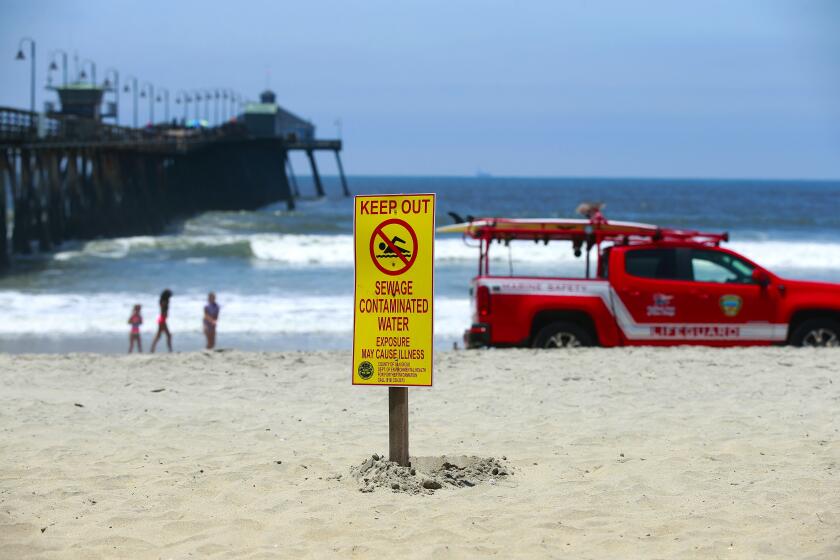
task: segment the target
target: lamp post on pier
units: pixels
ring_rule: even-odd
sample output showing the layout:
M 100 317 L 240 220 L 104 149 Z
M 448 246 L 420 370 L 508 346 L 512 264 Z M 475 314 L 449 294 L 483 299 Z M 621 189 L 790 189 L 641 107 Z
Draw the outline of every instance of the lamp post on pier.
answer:
M 193 98 L 195 102 L 195 119 L 200 121 L 200 102 L 202 98 L 200 90 L 195 90 Z
M 148 91 L 149 103 L 149 120 L 151 125 L 154 126 L 154 89 L 153 85 L 149 82 L 145 82 L 141 88 L 140 93 L 140 98 L 145 98 Z
M 50 55 L 51 61 L 49 67 L 50 72 L 58 70 L 58 66 L 56 63 L 55 58 L 57 54 L 62 54 L 62 83 L 63 87 L 67 87 L 68 83 L 68 55 L 65 50 L 57 49 L 52 51 Z
M 33 114 L 35 111 L 35 79 L 36 57 L 36 44 L 34 40 L 28 37 L 23 37 L 19 43 L 19 49 L 16 55 L 16 60 L 26 60 L 23 49 L 25 44 L 29 42 L 30 48 L 31 73 L 30 80 L 30 110 Z
M 238 110 L 241 103 L 241 95 L 237 92 L 232 93 L 232 103 L 233 117 L 238 119 Z
M 188 92 L 184 90 L 179 90 L 175 101 L 177 105 L 183 102 L 184 106 L 184 123 L 188 118 L 188 106 L 191 99 Z
M 112 89 L 114 96 L 114 119 L 115 124 L 119 124 L 119 72 L 114 68 L 111 67 L 106 69 L 105 74 L 105 78 L 103 85 L 105 89 Z M 112 76 L 114 80 L 110 80 Z
M 158 88 L 158 92 L 163 91 L 164 113 L 164 120 L 168 125 L 169 121 L 169 93 L 168 88 Z M 161 103 L 161 96 L 159 92 L 156 101 Z
M 214 122 L 217 126 L 220 124 L 219 115 L 219 108 L 220 92 L 217 88 L 214 92 Z
M 138 127 L 138 79 L 133 76 L 129 76 L 125 79 L 131 80 L 131 88 L 127 83 L 125 86 L 123 91 L 127 93 L 130 91 L 133 93 L 133 127 L 136 128 Z
M 223 117 L 226 121 L 230 120 L 231 113 L 229 103 L 228 101 L 232 92 L 229 88 L 222 89 L 222 109 Z
M 91 73 L 92 83 L 95 88 L 96 84 L 96 63 L 89 59 L 84 59 L 81 63 L 81 70 L 78 77 L 80 82 L 87 78 L 87 75 L 85 71 L 85 64 L 89 64 L 91 69 Z
M 209 122 L 210 118 L 210 101 L 212 97 L 212 91 L 208 90 L 204 90 L 205 110 L 205 120 Z

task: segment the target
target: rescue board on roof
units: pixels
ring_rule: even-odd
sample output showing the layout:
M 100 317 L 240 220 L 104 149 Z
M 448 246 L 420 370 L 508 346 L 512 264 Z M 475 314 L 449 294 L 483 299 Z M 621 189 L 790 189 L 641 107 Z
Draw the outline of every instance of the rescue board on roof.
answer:
M 495 218 L 493 219 L 479 219 L 472 222 L 452 224 L 438 228 L 439 233 L 465 233 L 472 236 L 480 237 L 480 232 L 487 231 L 497 231 L 538 235 L 544 233 L 573 234 L 584 234 L 594 228 L 604 232 L 620 235 L 651 235 L 659 229 L 653 225 L 629 222 L 612 222 L 593 225 L 589 219 L 513 219 Z
M 500 218 L 480 218 L 467 222 L 453 224 L 439 227 L 437 231 L 441 233 L 459 233 L 475 239 L 494 240 L 528 239 L 535 240 L 566 240 L 591 239 L 596 243 L 626 239 L 687 240 L 717 244 L 728 239 L 728 233 L 703 233 L 698 231 L 663 228 L 650 224 L 616 221 L 608 221 L 600 215 L 597 221 L 590 219 L 534 219 Z
M 354 210 L 355 285 L 352 384 L 357 385 L 398 386 L 432 386 L 434 232 L 435 228 L 435 194 L 401 194 L 397 195 L 359 195 L 355 197 Z

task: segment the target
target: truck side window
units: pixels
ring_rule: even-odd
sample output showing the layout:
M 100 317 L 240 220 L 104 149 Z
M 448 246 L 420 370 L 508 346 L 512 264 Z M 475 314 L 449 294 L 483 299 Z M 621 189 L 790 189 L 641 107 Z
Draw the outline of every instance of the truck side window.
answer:
M 637 249 L 628 251 L 625 256 L 625 267 L 628 274 L 638 277 L 660 279 L 678 279 L 676 263 L 676 251 L 673 249 Z
M 727 253 L 710 250 L 691 249 L 691 261 L 692 277 L 694 281 L 703 282 L 728 283 L 735 283 L 746 284 L 753 283 L 752 276 L 753 266 L 742 260 Z

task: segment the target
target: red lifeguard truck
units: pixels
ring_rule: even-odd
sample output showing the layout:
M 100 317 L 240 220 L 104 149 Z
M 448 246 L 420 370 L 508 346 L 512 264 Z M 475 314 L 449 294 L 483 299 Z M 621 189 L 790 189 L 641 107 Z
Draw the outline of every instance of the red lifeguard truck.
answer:
M 440 233 L 460 233 L 479 242 L 478 274 L 471 282 L 472 324 L 464 335 L 467 347 L 533 346 L 542 348 L 583 346 L 684 345 L 732 346 L 786 344 L 801 346 L 840 346 L 840 284 L 787 280 L 779 277 L 746 258 L 720 245 L 728 240 L 727 233 L 709 233 L 663 228 L 654 225 L 606 220 L 598 204 L 584 204 L 578 210 L 586 219 L 524 219 L 482 218 L 439 228 Z M 491 274 L 489 254 L 493 245 L 524 241 L 543 243 L 569 241 L 576 256 L 585 255 L 585 278 L 569 278 Z

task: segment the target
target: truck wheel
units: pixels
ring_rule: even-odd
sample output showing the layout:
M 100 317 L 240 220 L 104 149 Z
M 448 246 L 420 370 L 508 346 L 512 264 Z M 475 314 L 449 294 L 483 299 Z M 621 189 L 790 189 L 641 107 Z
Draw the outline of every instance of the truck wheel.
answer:
M 793 333 L 790 338 L 790 343 L 795 346 L 814 347 L 836 347 L 840 346 L 840 323 L 831 319 L 825 318 L 815 318 L 803 322 Z
M 577 324 L 566 322 L 554 322 L 542 328 L 535 337 L 533 345 L 536 348 L 563 348 L 589 346 L 593 346 L 593 338 L 586 330 Z

